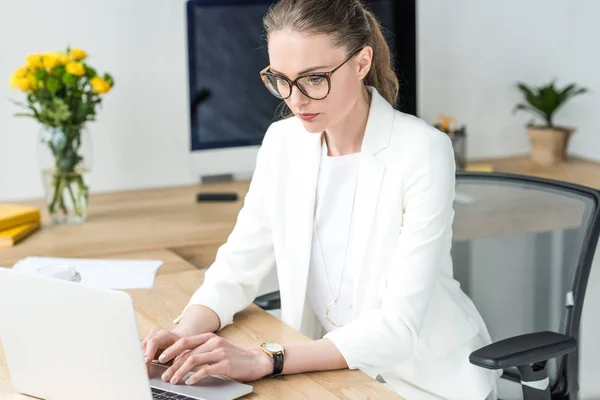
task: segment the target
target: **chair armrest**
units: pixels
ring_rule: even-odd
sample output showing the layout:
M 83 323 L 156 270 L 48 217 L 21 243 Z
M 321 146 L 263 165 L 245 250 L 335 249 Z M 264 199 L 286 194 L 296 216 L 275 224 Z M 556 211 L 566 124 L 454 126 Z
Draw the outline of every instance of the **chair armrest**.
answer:
M 575 350 L 577 346 L 577 342 L 575 338 L 566 335 L 547 331 L 517 336 L 493 343 L 478 350 L 472 353 L 469 358 L 471 363 L 483 368 L 495 370 L 534 364 L 539 362 L 546 361 L 571 352 Z
M 264 310 L 272 310 L 281 309 L 280 291 L 276 291 L 274 292 L 268 293 L 257 297 L 254 301 L 254 305 L 255 304 Z

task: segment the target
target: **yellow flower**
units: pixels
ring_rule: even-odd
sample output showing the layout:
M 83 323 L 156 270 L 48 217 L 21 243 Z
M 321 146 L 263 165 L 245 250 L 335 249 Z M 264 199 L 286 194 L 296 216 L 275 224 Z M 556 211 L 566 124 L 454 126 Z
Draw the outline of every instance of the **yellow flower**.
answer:
M 34 88 L 36 83 L 35 78 L 30 72 L 29 68 L 26 66 L 22 66 L 17 69 L 10 78 L 10 84 L 13 88 L 17 88 L 23 91 L 26 91 Z
M 16 88 L 18 87 L 18 83 L 21 78 L 18 75 L 17 77 L 17 73 L 13 73 L 10 78 L 9 83 L 12 88 Z
M 27 75 L 23 76 L 18 76 L 16 72 L 11 76 L 10 80 L 10 84 L 13 88 L 17 88 L 23 91 L 25 91 L 29 90 L 34 87 L 35 83 L 35 79 L 31 76 Z
M 42 55 L 38 53 L 32 53 L 27 56 L 26 59 L 28 66 L 31 68 L 39 67 L 43 65 L 42 60 Z
M 16 70 L 13 76 L 17 77 L 22 78 L 27 76 L 29 72 L 27 66 L 22 66 Z
M 78 76 L 81 76 L 85 74 L 85 69 L 82 63 L 74 62 L 69 62 L 66 66 L 66 71 L 71 74 Z
M 82 60 L 86 58 L 87 57 L 87 53 L 83 50 L 79 48 L 78 48 L 71 49 L 70 54 L 70 56 L 75 60 Z
M 43 65 L 46 69 L 50 70 L 55 67 L 59 65 L 59 60 L 58 56 L 54 53 L 47 53 L 43 55 Z
M 93 78 L 92 78 L 90 82 L 91 86 L 92 85 L 93 90 L 100 94 L 104 94 L 108 92 L 111 88 L 107 81 L 97 76 Z
M 71 58 L 67 54 L 63 52 L 58 52 L 60 53 L 56 53 L 56 58 L 57 56 L 58 61 L 61 65 L 65 65 L 71 62 Z

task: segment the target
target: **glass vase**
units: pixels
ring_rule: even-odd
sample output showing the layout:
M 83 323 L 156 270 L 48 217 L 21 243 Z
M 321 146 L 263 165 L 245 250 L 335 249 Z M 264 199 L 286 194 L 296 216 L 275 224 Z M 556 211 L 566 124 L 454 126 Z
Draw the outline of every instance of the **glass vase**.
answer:
M 45 194 L 47 210 L 52 221 L 57 224 L 68 224 L 81 223 L 87 220 L 88 210 L 89 178 L 92 157 L 91 138 L 86 128 L 76 131 L 53 127 L 42 129 L 38 146 L 38 162 L 40 167 Z

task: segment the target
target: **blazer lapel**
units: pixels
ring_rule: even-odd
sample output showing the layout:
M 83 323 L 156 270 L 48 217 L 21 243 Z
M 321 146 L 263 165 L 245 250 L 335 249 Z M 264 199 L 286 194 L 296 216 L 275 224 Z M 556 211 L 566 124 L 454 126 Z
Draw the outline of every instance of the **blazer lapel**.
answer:
M 357 313 L 363 300 L 362 292 L 364 280 L 362 276 L 366 268 L 365 253 L 368 246 L 379 198 L 379 193 L 384 173 L 384 166 L 371 154 L 364 154 L 361 158 L 359 166 L 358 176 L 349 241 L 350 250 L 348 259 L 352 261 L 354 281 L 353 313 Z
M 349 257 L 354 267 L 354 279 L 353 318 L 358 316 L 364 297 L 364 290 L 366 286 L 368 269 L 368 261 L 365 257 L 370 240 L 376 214 L 381 186 L 386 168 L 377 158 L 377 153 L 386 148 L 390 139 L 395 111 L 378 93 L 374 88 L 369 88 L 372 94 L 371 106 L 362 146 L 351 226 L 349 243 L 350 249 Z
M 300 329 L 304 309 L 311 251 L 316 194 L 317 183 L 321 157 L 322 143 L 321 144 L 322 134 L 309 133 L 303 130 L 298 134 L 290 153 L 290 169 L 287 196 L 285 238 L 289 256 L 289 264 L 292 270 L 290 275 L 291 313 L 289 320 L 294 328 Z

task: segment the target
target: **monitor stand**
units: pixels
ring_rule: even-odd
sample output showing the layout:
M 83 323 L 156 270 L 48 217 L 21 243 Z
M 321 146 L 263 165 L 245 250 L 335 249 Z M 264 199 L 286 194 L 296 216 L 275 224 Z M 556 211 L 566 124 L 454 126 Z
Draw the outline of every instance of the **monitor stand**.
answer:
M 214 183 L 229 182 L 234 181 L 234 175 L 232 174 L 219 174 L 215 175 L 205 175 L 200 177 L 201 184 L 209 184 Z
M 229 202 L 238 200 L 238 196 L 236 192 L 201 192 L 196 195 L 196 202 L 221 202 L 225 201 Z M 230 182 L 234 181 L 234 174 L 220 174 L 218 175 L 210 175 L 200 176 L 201 184 L 210 184 L 215 183 Z

